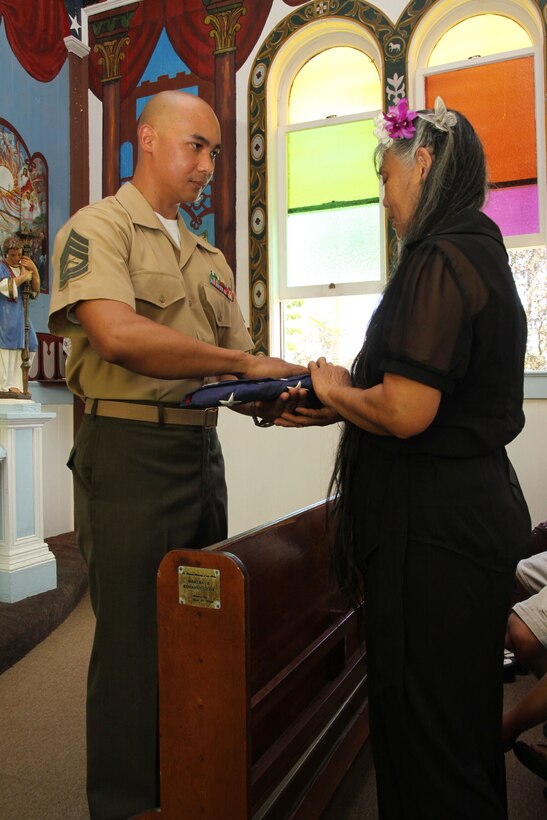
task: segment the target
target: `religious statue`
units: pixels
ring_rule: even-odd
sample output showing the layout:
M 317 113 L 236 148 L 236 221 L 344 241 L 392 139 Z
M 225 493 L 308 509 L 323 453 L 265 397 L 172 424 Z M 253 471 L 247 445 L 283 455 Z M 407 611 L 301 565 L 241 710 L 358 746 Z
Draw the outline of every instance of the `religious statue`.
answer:
M 39 272 L 34 262 L 27 256 L 23 255 L 23 244 L 19 236 L 13 235 L 4 240 L 3 247 L 4 258 L 0 262 L 0 398 L 28 397 L 28 373 L 34 353 L 37 349 L 37 337 L 28 317 L 28 299 L 38 297 L 40 289 Z

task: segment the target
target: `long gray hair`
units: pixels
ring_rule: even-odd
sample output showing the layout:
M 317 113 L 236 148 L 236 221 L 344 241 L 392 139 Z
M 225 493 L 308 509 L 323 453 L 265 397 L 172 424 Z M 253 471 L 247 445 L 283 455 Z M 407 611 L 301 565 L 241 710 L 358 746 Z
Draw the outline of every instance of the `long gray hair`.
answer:
M 404 238 L 400 243 L 399 254 L 391 280 L 395 282 L 397 271 L 404 267 L 408 243 L 432 233 L 445 220 L 466 208 L 480 209 L 484 203 L 487 187 L 486 167 L 484 153 L 481 143 L 469 121 L 460 112 L 452 112 L 451 125 L 444 129 L 435 124 L 436 112 L 422 111 L 430 120 L 419 116 L 413 121 L 417 131 L 409 138 L 389 140 L 389 145 L 380 143 L 375 153 L 375 165 L 379 172 L 385 151 L 390 151 L 410 167 L 414 165 L 416 152 L 422 145 L 430 152 L 433 162 L 423 185 L 419 201 Z M 358 427 L 346 421 L 339 445 L 329 491 L 335 498 L 331 513 L 336 523 L 332 556 L 335 573 L 342 588 L 346 590 L 353 602 L 357 601 L 359 593 L 359 550 L 354 529 L 350 492 L 359 451 L 361 432 Z M 352 384 L 366 388 L 365 366 L 367 351 L 367 338 L 351 369 Z M 392 289 L 388 284 L 382 302 L 371 319 L 370 328 L 374 325 L 386 299 L 391 299 Z
M 487 180 L 486 165 L 483 147 L 475 131 L 465 116 L 457 111 L 450 112 L 455 120 L 455 124 L 443 130 L 421 115 L 435 119 L 433 110 L 419 111 L 414 123 L 416 131 L 409 139 L 395 139 L 389 147 L 379 144 L 374 155 L 375 167 L 379 173 L 384 155 L 388 150 L 410 168 L 415 161 L 416 151 L 421 147 L 427 148 L 432 157 L 432 165 L 423 185 L 420 198 L 400 248 L 402 253 L 406 244 L 430 233 L 443 221 L 465 208 L 479 209 L 483 206 L 487 191 Z

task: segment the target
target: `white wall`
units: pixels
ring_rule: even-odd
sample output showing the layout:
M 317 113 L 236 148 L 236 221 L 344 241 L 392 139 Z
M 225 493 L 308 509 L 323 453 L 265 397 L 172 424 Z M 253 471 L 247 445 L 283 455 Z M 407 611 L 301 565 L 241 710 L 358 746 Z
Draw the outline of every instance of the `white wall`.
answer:
M 325 428 L 293 429 L 256 427 L 250 418 L 228 411 L 221 411 L 220 416 L 219 433 L 224 453 L 228 491 L 228 505 L 229 535 L 235 534 L 291 513 L 326 497 L 339 433 L 338 424 Z
M 53 412 L 57 415 L 45 424 L 43 430 L 43 438 L 44 456 L 43 460 L 44 512 L 44 538 L 72 531 L 74 527 L 73 500 L 71 473 L 66 466 L 73 440 L 72 404 L 51 405 L 42 403 L 42 411 Z
M 540 400 L 528 400 L 524 402 L 524 410 L 526 418 L 526 423 L 523 431 L 507 448 L 509 457 L 516 471 L 525 497 L 529 507 L 533 526 L 547 519 L 547 399 Z

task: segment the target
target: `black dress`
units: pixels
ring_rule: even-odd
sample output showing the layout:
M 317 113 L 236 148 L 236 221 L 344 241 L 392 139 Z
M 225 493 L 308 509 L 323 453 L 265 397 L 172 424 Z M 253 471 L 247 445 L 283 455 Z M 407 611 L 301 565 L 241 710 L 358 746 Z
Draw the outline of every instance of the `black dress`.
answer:
M 498 227 L 481 212 L 466 209 L 432 235 L 409 246 L 407 260 L 391 282 L 369 328 L 361 356 L 363 383 L 367 388 L 381 382 L 385 373 L 395 373 L 441 390 L 442 396 L 437 416 L 427 431 L 405 440 L 356 431 L 358 456 L 349 489 L 360 566 L 365 576 L 365 607 L 372 751 L 375 759 L 380 820 L 499 820 L 506 817 L 505 774 L 501 741 L 503 644 L 516 563 L 526 553 L 531 529 L 528 511 L 504 447 L 523 429 L 523 367 L 526 339 L 526 322 Z

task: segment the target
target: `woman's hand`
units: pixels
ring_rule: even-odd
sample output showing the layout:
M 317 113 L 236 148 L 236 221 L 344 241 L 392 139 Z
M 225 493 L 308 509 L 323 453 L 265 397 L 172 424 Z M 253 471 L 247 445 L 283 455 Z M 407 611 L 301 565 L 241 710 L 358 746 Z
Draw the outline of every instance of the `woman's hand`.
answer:
M 343 420 L 341 416 L 331 407 L 311 408 L 304 406 L 298 406 L 293 413 L 285 411 L 274 422 L 276 426 L 287 427 L 295 427 L 300 428 L 314 426 L 326 426 Z
M 321 357 L 315 362 L 310 362 L 308 366 L 310 371 L 313 386 L 315 393 L 324 406 L 329 407 L 333 404 L 329 397 L 329 393 L 332 387 L 351 386 L 351 378 L 348 370 L 344 367 L 327 362 L 326 357 Z
M 281 407 L 281 412 L 276 415 L 274 421 L 275 425 L 288 428 L 293 427 L 326 426 L 342 420 L 337 411 L 330 407 L 313 408 L 307 406 L 306 400 L 307 394 L 306 390 L 290 388 L 279 398 L 287 401 L 285 406 Z
M 370 388 L 360 388 L 352 385 L 350 374 L 345 368 L 328 363 L 322 356 L 316 363 L 310 361 L 309 368 L 315 393 L 326 408 L 318 412 L 307 408 L 296 408 L 292 415 L 283 414 L 277 424 L 285 422 L 284 426 L 307 426 L 311 424 L 326 424 L 342 419 L 348 421 L 370 433 L 383 436 L 393 436 L 404 439 L 421 433 L 431 424 L 437 413 L 441 398 L 441 391 L 396 374 L 386 373 L 382 382 Z

